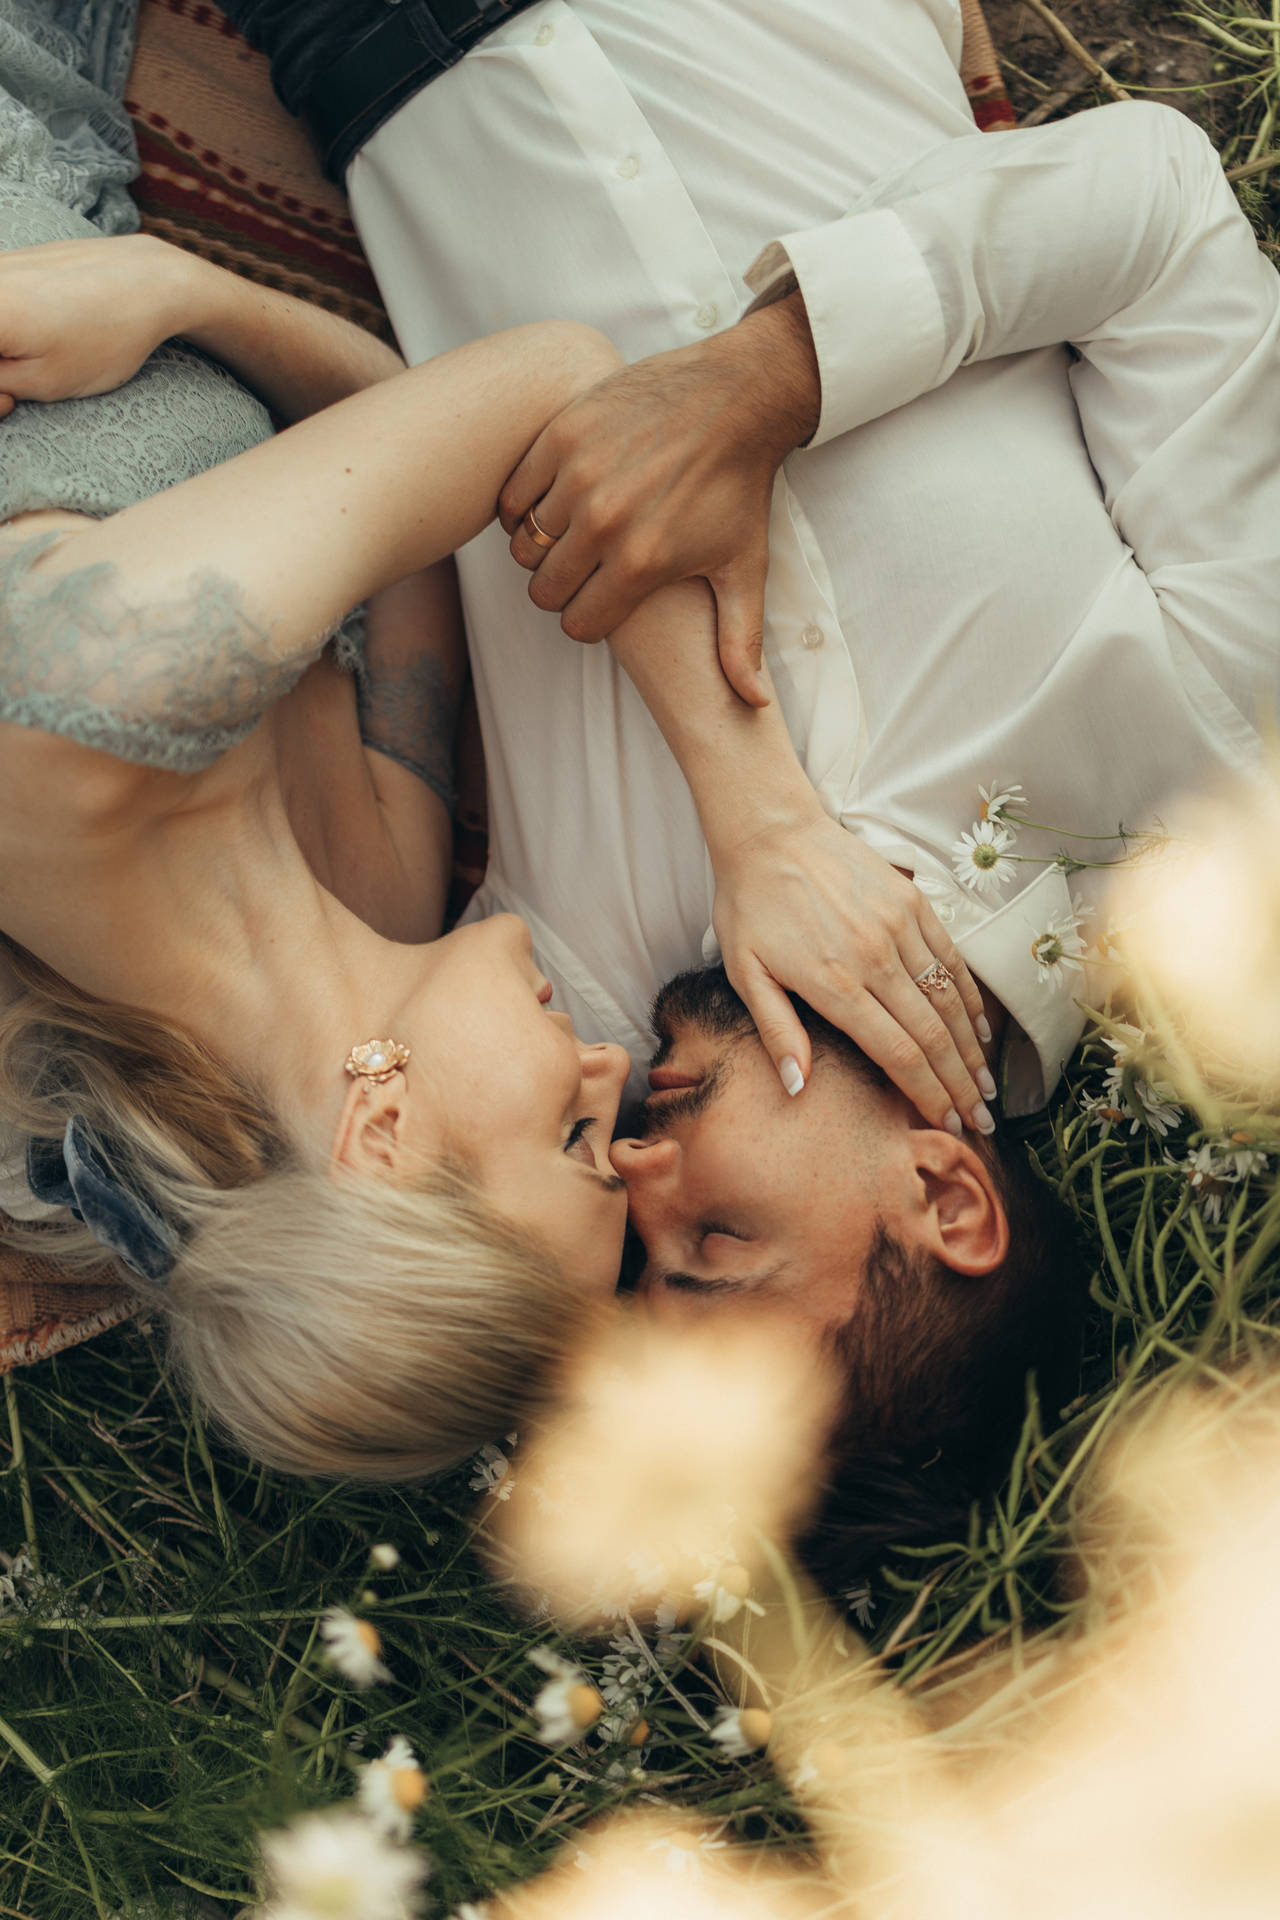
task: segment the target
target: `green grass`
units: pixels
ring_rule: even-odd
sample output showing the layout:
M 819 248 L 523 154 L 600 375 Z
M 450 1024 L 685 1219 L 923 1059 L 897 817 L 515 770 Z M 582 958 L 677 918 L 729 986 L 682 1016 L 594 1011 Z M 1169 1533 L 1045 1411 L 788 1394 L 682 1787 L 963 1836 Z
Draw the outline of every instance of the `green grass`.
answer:
M 223 1450 L 168 1385 L 150 1335 L 128 1327 L 7 1381 L 6 1540 L 12 1551 L 26 1537 L 39 1570 L 0 1611 L 0 1911 L 54 1920 L 129 1911 L 127 1902 L 196 1886 L 235 1905 L 254 1894 L 254 1832 L 300 1809 L 349 1796 L 355 1759 L 376 1755 L 393 1732 L 411 1738 L 433 1783 L 417 1832 L 437 1862 L 431 1893 L 439 1911 L 530 1873 L 582 1819 L 657 1789 L 696 1809 L 708 1830 L 793 1848 L 802 1826 L 766 1760 L 726 1761 L 703 1727 L 716 1696 L 691 1647 L 642 1703 L 653 1732 L 640 1778 L 626 1745 L 551 1753 L 533 1737 L 527 1707 L 541 1680 L 526 1651 L 549 1636 L 507 1612 L 471 1553 L 476 1504 L 467 1469 L 436 1490 L 362 1491 L 278 1480 Z M 1029 1145 L 1081 1218 L 1097 1260 L 1084 1395 L 1049 1432 L 1033 1411 L 1005 1497 L 967 1538 L 898 1559 L 872 1583 L 874 1645 L 895 1637 L 901 1678 L 912 1686 L 945 1674 L 949 1657 L 983 1639 L 1001 1648 L 1087 1620 L 1092 1596 L 1073 1577 L 1072 1522 L 1088 1464 L 1121 1414 L 1182 1380 L 1270 1356 L 1278 1337 L 1280 1194 L 1258 1177 L 1230 1190 L 1216 1224 L 1165 1153 L 1186 1154 L 1190 1118 L 1165 1141 L 1147 1129 L 1101 1132 L 1079 1103 L 1100 1086 L 1112 1053 L 1096 1038 L 1073 1063 L 1070 1092 Z M 377 1623 L 394 1681 L 361 1695 L 318 1656 L 316 1618 L 329 1604 L 352 1604 Z M 398 1547 L 401 1563 L 391 1574 L 370 1571 L 370 1548 L 383 1541 Z M 594 1678 L 609 1647 L 600 1640 L 576 1650 Z M 1250 1118 L 1261 1143 L 1275 1146 L 1280 1127 Z
M 537 1743 L 527 1709 L 541 1678 L 526 1656 L 548 1633 L 516 1621 L 472 1557 L 475 1495 L 466 1470 L 436 1489 L 372 1492 L 287 1482 L 248 1466 L 214 1441 L 168 1382 L 152 1335 L 131 1326 L 7 1380 L 0 1429 L 0 1548 L 29 1553 L 0 1599 L 0 1914 L 40 1920 L 176 1911 L 175 1896 L 195 1888 L 228 1914 L 255 1895 L 255 1833 L 298 1810 L 348 1797 L 356 1764 L 397 1732 L 411 1738 L 433 1783 L 416 1834 L 435 1858 L 431 1910 L 441 1912 L 533 1872 L 584 1819 L 655 1790 L 697 1810 L 706 1830 L 790 1849 L 804 1827 L 766 1760 L 728 1761 L 704 1730 L 716 1694 L 690 1643 L 674 1666 L 650 1675 L 641 1707 L 654 1732 L 643 1758 L 593 1739 L 566 1756 Z M 1190 1116 L 1169 1142 L 1144 1127 L 1101 1133 L 1079 1104 L 1099 1088 L 1112 1055 L 1096 1038 L 1072 1065 L 1069 1090 L 1028 1145 L 1081 1219 L 1096 1264 L 1083 1396 L 1052 1423 L 1033 1408 L 1004 1496 L 965 1538 L 895 1559 L 873 1583 L 873 1645 L 892 1643 L 904 1685 L 936 1684 L 958 1654 L 983 1641 L 1004 1650 L 1088 1624 L 1096 1601 L 1073 1553 L 1073 1526 L 1092 1462 L 1120 1418 L 1184 1381 L 1273 1356 L 1280 1285 L 1280 1197 L 1267 1177 L 1231 1189 L 1216 1223 L 1166 1152 L 1184 1156 L 1194 1137 Z M 1272 6 L 1240 0 L 1231 12 L 1191 2 L 1201 30 L 1224 32 L 1209 110 L 1231 163 L 1245 165 L 1277 147 L 1280 23 Z M 352 1604 L 378 1623 L 393 1681 L 360 1695 L 317 1656 L 317 1615 L 329 1604 Z M 1259 172 L 1239 190 L 1265 241 L 1280 223 L 1280 172 Z M 401 1552 L 395 1572 L 371 1573 L 369 1549 L 385 1541 Z M 577 1650 L 598 1678 L 607 1643 Z M 1251 1118 L 1262 1145 L 1274 1144 L 1280 1123 Z

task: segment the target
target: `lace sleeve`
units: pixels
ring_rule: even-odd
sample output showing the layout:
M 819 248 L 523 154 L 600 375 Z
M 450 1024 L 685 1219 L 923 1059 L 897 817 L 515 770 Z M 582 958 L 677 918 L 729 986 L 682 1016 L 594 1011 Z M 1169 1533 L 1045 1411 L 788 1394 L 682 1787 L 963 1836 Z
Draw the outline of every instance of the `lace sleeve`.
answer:
M 184 773 L 201 771 L 246 737 L 266 709 L 293 685 L 326 643 L 324 633 L 285 656 L 273 650 L 270 629 L 251 620 L 234 580 L 209 571 L 193 577 L 181 599 L 135 605 L 110 561 L 57 573 L 39 572 L 38 563 L 61 538 L 56 532 L 39 535 L 0 553 L 0 719 L 58 734 L 133 763 Z

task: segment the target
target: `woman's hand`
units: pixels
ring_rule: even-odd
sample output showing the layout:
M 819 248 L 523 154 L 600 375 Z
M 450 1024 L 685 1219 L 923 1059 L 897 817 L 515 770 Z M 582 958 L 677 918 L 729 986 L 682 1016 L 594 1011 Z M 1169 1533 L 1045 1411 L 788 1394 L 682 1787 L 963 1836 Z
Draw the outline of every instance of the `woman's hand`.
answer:
M 958 1133 L 964 1125 L 989 1133 L 994 1125 L 984 1101 L 996 1091 L 977 1036 L 990 1037 L 977 985 L 922 893 L 894 867 L 824 813 L 816 804 L 802 819 L 761 829 L 727 849 L 713 850 L 716 890 L 714 925 L 730 981 L 746 1004 L 788 1091 L 798 1092 L 812 1069 L 809 1039 L 787 995 L 789 990 L 860 1045 L 930 1123 Z M 923 992 L 917 978 L 939 960 L 954 978 L 942 991 Z
M 144 234 L 117 238 L 60 241 L 0 254 L 0 414 L 7 414 L 16 400 L 54 401 L 103 393 L 125 384 L 162 340 L 183 329 L 192 311 L 192 290 L 201 264 L 181 250 Z

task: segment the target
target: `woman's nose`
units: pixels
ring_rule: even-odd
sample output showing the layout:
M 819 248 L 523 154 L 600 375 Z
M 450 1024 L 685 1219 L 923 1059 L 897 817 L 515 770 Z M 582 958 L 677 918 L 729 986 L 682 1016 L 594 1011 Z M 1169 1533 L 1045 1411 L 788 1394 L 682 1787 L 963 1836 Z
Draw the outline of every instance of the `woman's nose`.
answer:
M 508 912 L 489 917 L 485 923 L 493 932 L 495 937 L 526 959 L 532 954 L 533 942 L 531 929 L 520 916 Z

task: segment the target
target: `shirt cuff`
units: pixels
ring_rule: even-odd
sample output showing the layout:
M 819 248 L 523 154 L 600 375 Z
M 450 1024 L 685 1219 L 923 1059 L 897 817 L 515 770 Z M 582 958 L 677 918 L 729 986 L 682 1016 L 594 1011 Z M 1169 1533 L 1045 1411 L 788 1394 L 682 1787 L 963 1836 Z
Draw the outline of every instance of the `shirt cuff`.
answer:
M 946 344 L 943 311 L 935 285 L 923 257 L 893 209 L 858 214 L 769 243 L 744 276 L 755 298 L 751 312 L 799 288 L 805 303 L 821 379 L 821 412 L 818 427 L 808 445 L 816 446 L 890 412 L 932 389 L 941 378 Z

